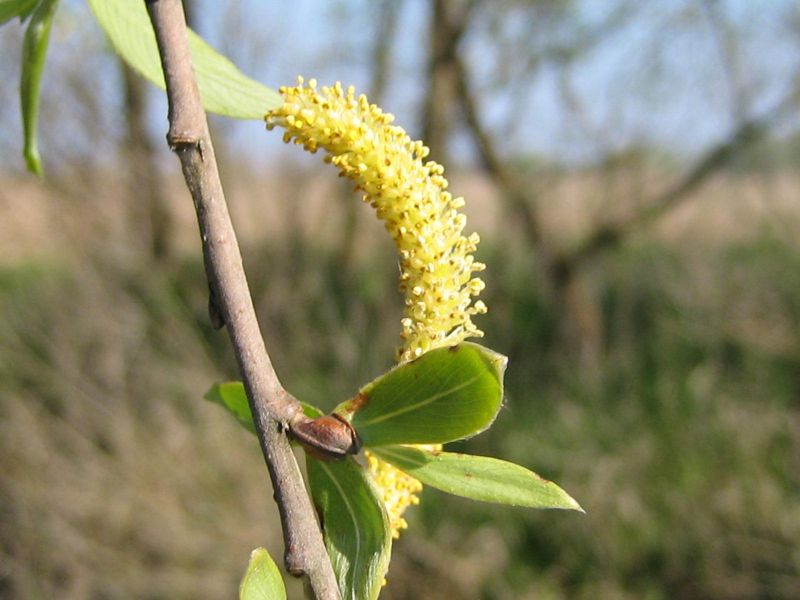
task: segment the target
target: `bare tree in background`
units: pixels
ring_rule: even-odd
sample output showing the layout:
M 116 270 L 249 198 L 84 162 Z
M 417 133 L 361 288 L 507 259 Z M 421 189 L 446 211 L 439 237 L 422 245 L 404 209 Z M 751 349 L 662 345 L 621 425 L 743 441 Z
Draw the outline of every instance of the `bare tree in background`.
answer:
M 570 2 L 514 2 L 492 3 L 431 1 L 431 43 L 429 51 L 424 117 L 424 136 L 439 161 L 443 158 L 447 137 L 453 127 L 453 106 L 458 103 L 465 124 L 470 133 L 482 166 L 517 221 L 523 223 L 526 237 L 537 257 L 538 271 L 531 276 L 548 292 L 552 301 L 562 310 L 562 331 L 589 363 L 594 363 L 602 345 L 603 331 L 602 316 L 592 291 L 581 278 L 584 268 L 603 253 L 621 245 L 631 235 L 649 226 L 692 198 L 696 190 L 796 111 L 800 77 L 791 91 L 767 110 L 753 112 L 746 88 L 739 81 L 735 52 L 737 35 L 725 21 L 713 0 L 700 2 L 717 43 L 730 98 L 732 126 L 728 135 L 708 149 L 654 193 L 645 185 L 625 190 L 638 197 L 625 199 L 626 213 L 610 218 L 607 210 L 584 237 L 565 249 L 554 243 L 543 229 L 540 207 L 549 201 L 546 177 L 540 184 L 507 163 L 482 110 L 478 89 L 473 79 L 473 68 L 466 59 L 467 32 L 489 11 L 494 19 L 512 21 L 525 29 L 518 39 L 538 39 L 546 28 L 561 26 L 570 18 Z M 499 72 L 510 64 L 522 64 L 524 71 L 509 76 L 528 83 L 545 64 L 560 70 L 559 89 L 563 106 L 586 131 L 587 136 L 603 136 L 586 118 L 579 98 L 569 84 L 568 69 L 624 23 L 631 7 L 622 1 L 598 24 L 589 28 L 574 26 L 571 35 L 554 36 L 552 43 L 510 45 L 497 66 Z M 617 166 L 624 169 L 626 179 L 638 169 L 629 161 L 637 156 L 636 152 L 619 155 L 626 158 L 621 163 L 612 153 L 598 163 L 610 166 L 599 173 L 609 182 Z M 510 127 L 518 115 L 509 110 Z
M 395 0 L 381 0 L 370 5 L 370 9 L 374 11 L 376 23 L 371 51 L 369 97 L 372 103 L 381 105 L 390 79 L 392 66 L 392 51 L 398 19 L 398 15 L 402 2 Z M 341 191 L 343 218 L 343 231 L 337 251 L 337 262 L 346 270 L 351 266 L 355 257 L 357 232 L 359 227 L 359 204 L 352 201 L 352 186 L 345 181 L 338 187 Z
M 432 0 L 430 7 L 431 11 L 426 72 L 426 89 L 424 93 L 422 120 L 422 138 L 430 149 L 430 157 L 440 163 L 447 163 L 447 142 L 454 126 L 456 103 L 456 76 L 455 69 L 458 46 L 469 22 L 469 16 L 475 3 L 471 0 Z
M 123 147 L 122 154 L 127 167 L 125 172 L 128 178 L 127 186 L 131 212 L 134 216 L 133 223 L 137 224 L 143 239 L 148 240 L 149 251 L 154 260 L 161 262 L 166 261 L 170 254 L 169 240 L 172 236 L 172 218 L 169 210 L 158 163 L 158 153 L 151 139 L 147 126 L 147 118 L 148 98 L 146 81 L 120 60 L 119 62 L 123 89 L 125 136 L 122 141 Z
M 165 182 L 160 172 L 158 147 L 154 143 L 147 126 L 149 117 L 148 83 L 123 61 L 119 60 L 122 87 L 125 130 L 121 142 L 123 146 L 121 154 L 126 164 L 127 187 L 133 223 L 138 227 L 140 235 L 135 236 L 146 241 L 150 255 L 157 262 L 168 262 L 171 253 L 170 242 L 173 236 L 173 221 L 164 187 Z M 188 26 L 194 28 L 197 23 L 193 2 L 183 2 Z

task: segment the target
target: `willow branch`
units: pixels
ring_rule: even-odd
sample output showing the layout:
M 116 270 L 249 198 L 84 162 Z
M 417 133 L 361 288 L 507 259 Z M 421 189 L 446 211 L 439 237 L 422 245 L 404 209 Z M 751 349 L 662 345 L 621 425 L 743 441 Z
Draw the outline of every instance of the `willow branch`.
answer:
M 286 435 L 288 428 L 301 412 L 299 404 L 281 385 L 271 363 L 261 336 L 244 271 L 240 252 L 223 193 L 205 113 L 201 103 L 192 65 L 184 14 L 181 0 L 145 0 L 155 32 L 166 82 L 169 105 L 167 142 L 180 159 L 185 180 L 193 199 L 201 235 L 207 275 L 223 322 L 227 327 L 246 389 L 257 433 L 270 475 L 282 523 L 285 546 L 285 565 L 292 575 L 306 575 L 314 596 L 319 600 L 338 600 L 340 596 L 334 575 L 302 476 Z

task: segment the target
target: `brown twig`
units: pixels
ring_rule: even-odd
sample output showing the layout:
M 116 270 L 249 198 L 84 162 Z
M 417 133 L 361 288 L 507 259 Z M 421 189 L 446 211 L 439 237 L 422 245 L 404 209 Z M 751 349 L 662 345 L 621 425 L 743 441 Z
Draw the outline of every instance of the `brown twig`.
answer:
M 302 477 L 286 434 L 288 427 L 302 415 L 299 403 L 281 385 L 273 368 L 262 339 L 249 291 L 235 234 L 225 201 L 204 110 L 202 106 L 192 65 L 184 14 L 181 0 L 145 0 L 155 32 L 166 82 L 169 105 L 169 122 L 168 143 L 180 159 L 185 180 L 194 201 L 202 242 L 207 275 L 217 300 L 221 316 L 228 330 L 244 382 L 260 443 L 269 471 L 283 526 L 286 568 L 294 575 L 306 575 L 313 595 L 319 600 L 335 600 L 340 598 L 336 581 Z

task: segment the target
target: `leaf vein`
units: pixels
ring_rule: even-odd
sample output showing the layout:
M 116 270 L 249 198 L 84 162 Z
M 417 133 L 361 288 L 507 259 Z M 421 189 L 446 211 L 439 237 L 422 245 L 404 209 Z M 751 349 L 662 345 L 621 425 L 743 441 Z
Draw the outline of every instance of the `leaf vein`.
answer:
M 341 496 L 344 504 L 351 519 L 356 533 L 355 539 L 356 545 L 354 560 L 349 566 L 353 579 L 357 576 L 356 570 L 353 566 L 361 563 L 359 559 L 360 555 L 362 534 L 356 514 L 345 492 L 337 480 L 331 472 L 329 467 L 320 461 L 319 465 L 332 482 L 335 487 Z
M 413 404 L 403 407 L 391 412 L 375 417 L 360 424 L 360 427 L 366 427 L 377 424 L 400 415 L 423 407 L 441 398 L 454 393 L 469 386 L 482 377 L 483 373 L 478 373 L 469 379 L 458 385 Z

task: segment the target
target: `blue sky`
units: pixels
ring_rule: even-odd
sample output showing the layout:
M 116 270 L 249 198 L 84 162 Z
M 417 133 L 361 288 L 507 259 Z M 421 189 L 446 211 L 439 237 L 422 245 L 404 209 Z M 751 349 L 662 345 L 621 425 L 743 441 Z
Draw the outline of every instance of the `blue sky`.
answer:
M 656 144 L 686 157 L 696 154 L 727 134 L 733 124 L 733 87 L 741 92 L 748 112 L 761 112 L 782 96 L 800 67 L 800 10 L 794 0 L 701 0 L 654 0 L 629 3 L 620 25 L 601 37 L 588 53 L 565 69 L 547 64 L 524 79 L 515 62 L 532 47 L 569 34 L 575 27 L 591 28 L 606 18 L 620 2 L 577 1 L 569 19 L 553 26 L 555 30 L 517 39 L 503 61 L 498 53 L 502 40 L 488 30 L 497 3 L 486 2 L 463 46 L 479 87 L 482 110 L 507 155 L 533 153 L 582 164 L 610 150 L 621 150 L 632 144 Z M 229 56 L 248 74 L 273 87 L 292 82 L 299 73 L 326 83 L 339 80 L 365 91 L 369 85 L 369 50 L 373 42 L 376 3 L 365 0 L 294 0 L 290 3 L 255 0 L 227 3 L 196 0 L 200 33 Z M 67 0 L 61 9 L 48 60 L 44 93 L 59 96 L 58 85 L 49 80 L 83 68 L 92 70 L 90 90 L 97 95 L 100 114 L 83 117 L 109 121 L 100 130 L 115 132 L 119 90 L 116 66 L 82 1 Z M 406 0 L 402 5 L 393 46 L 392 79 L 382 103 L 411 134 L 418 134 L 419 107 L 422 98 L 429 4 L 426 0 Z M 233 147 L 246 148 L 251 156 L 299 159 L 296 152 L 282 147 L 279 133 L 265 133 L 260 122 L 231 124 Z M 709 25 L 709 5 L 736 35 L 732 62 L 725 64 L 719 39 Z M 18 119 L 9 110 L 16 100 L 7 88 L 3 94 L 3 135 L 18 137 Z M 166 127 L 163 93 L 153 88 L 152 128 L 160 140 Z M 68 128 L 69 110 L 82 110 L 65 96 L 49 100 L 60 109 L 58 125 Z M 522 11 L 518 21 L 507 22 L 503 30 L 508 37 L 531 31 Z M 14 58 L 7 51 L 0 74 L 6 82 L 19 78 Z M 457 158 L 469 159 L 471 148 L 462 134 L 453 147 Z M 559 90 L 566 81 L 579 112 L 567 110 Z M 1 34 L 11 50 L 21 30 L 9 24 Z M 79 147 L 83 133 L 76 123 L 72 138 Z M 504 70 L 512 77 L 502 85 L 496 81 Z M 89 139 L 85 151 L 92 152 L 96 141 Z M 19 157 L 8 160 L 13 167 L 21 164 Z
M 795 1 L 737 0 L 704 3 L 696 0 L 652 0 L 630 3 L 630 16 L 612 33 L 601 38 L 593 51 L 570 67 L 569 82 L 580 102 L 586 123 L 576 123 L 557 92 L 563 69 L 544 67 L 524 85 L 523 102 L 513 103 L 507 90 L 493 91 L 490 81 L 496 68 L 493 38 L 484 31 L 493 3 L 489 3 L 463 44 L 483 88 L 483 111 L 499 131 L 508 130 L 505 138 L 509 152 L 532 152 L 584 161 L 609 148 L 621 150 L 632 143 L 662 145 L 677 153 L 695 154 L 727 134 L 734 124 L 730 72 L 743 94 L 749 112 L 759 113 L 782 96 L 793 74 L 800 72 L 800 12 Z M 369 82 L 369 55 L 376 3 L 367 1 L 325 2 L 318 0 L 295 0 L 287 11 L 285 4 L 248 0 L 240 9 L 252 25 L 243 26 L 244 38 L 263 45 L 264 56 L 243 55 L 242 68 L 271 86 L 292 81 L 297 74 L 317 77 L 321 82 L 342 81 L 366 90 Z M 394 77 L 383 104 L 411 132 L 416 131 L 422 90 L 429 4 L 423 0 L 407 0 L 403 6 L 394 43 Z M 586 28 L 603 21 L 617 2 L 578 1 L 572 18 Z M 733 66 L 725 64 L 723 50 L 710 25 L 708 6 L 716 6 L 718 16 L 735 34 Z M 201 30 L 217 43 L 224 37 L 223 19 L 209 18 L 201 22 Z M 252 143 L 258 143 L 247 133 L 241 134 Z M 525 32 L 528 24 L 517 24 Z

